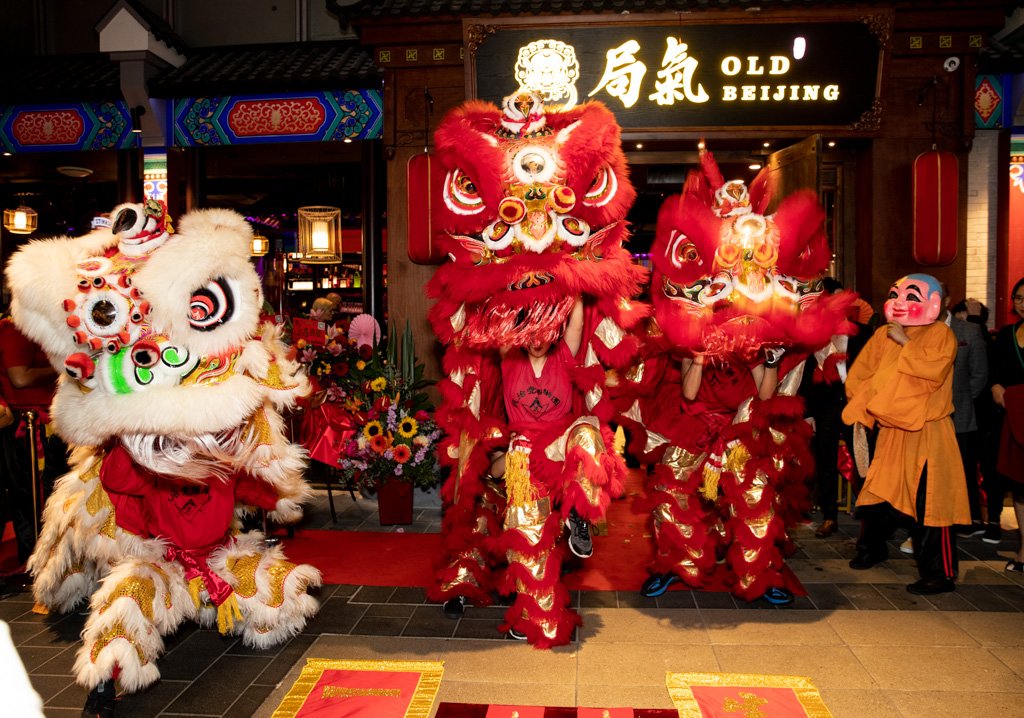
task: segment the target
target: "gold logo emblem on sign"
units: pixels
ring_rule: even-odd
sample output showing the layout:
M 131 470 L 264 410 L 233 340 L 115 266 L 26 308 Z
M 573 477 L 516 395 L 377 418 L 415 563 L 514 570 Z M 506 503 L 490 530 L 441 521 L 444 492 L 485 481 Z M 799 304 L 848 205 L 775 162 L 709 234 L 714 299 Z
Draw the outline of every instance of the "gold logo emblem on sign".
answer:
M 514 70 L 516 80 L 520 83 L 520 88 L 540 94 L 546 106 L 560 106 L 564 110 L 572 107 L 578 102 L 578 94 L 575 86 L 580 70 L 574 47 L 558 40 L 541 39 L 520 48 Z

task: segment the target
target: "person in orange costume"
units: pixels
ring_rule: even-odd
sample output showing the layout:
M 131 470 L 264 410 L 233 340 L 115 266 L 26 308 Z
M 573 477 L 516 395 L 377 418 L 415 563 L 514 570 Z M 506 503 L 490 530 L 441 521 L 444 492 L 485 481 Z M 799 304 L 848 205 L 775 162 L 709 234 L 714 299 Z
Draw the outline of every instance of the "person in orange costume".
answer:
M 842 415 L 845 423 L 880 427 L 875 452 L 856 506 L 863 523 L 856 556 L 849 562 L 852 569 L 866 569 L 887 559 L 886 541 L 898 523 L 914 521 L 911 530 L 920 579 L 906 587 L 909 592 L 925 596 L 954 590 L 957 565 L 954 525 L 970 521 L 965 478 L 952 421 L 952 370 L 957 348 L 956 338 L 944 322 L 937 321 L 942 309 L 942 293 L 939 281 L 927 274 L 911 274 L 897 280 L 891 287 L 884 309 L 888 323 L 873 334 L 851 369 L 845 386 L 849 402 Z

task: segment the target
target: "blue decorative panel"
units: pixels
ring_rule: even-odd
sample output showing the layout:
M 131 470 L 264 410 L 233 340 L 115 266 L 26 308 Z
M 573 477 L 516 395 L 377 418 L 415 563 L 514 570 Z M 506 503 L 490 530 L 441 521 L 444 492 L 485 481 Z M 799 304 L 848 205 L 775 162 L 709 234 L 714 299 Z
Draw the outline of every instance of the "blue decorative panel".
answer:
M 321 142 L 351 139 L 374 139 L 380 136 L 382 127 L 382 98 L 380 90 L 365 89 L 359 90 L 295 93 L 272 95 L 248 95 L 188 98 L 175 100 L 172 113 L 173 144 L 180 147 L 257 144 L 284 142 Z
M 52 104 L 42 105 L 0 105 L 0 141 L 7 152 L 76 151 L 131 148 L 137 144 L 137 138 L 132 132 L 129 108 L 125 101 Z

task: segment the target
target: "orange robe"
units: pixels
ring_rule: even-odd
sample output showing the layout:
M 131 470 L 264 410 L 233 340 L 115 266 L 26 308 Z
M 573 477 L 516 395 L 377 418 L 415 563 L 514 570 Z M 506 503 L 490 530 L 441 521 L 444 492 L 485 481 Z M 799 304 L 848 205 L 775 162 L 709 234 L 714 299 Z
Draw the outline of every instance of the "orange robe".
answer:
M 887 326 L 880 327 L 861 351 L 850 370 L 846 383 L 848 403 L 841 416 L 848 425 L 858 422 L 868 427 L 879 425 L 877 444 L 865 482 L 856 502 L 858 506 L 887 502 L 903 514 L 916 517 L 916 496 L 923 467 L 928 467 L 925 503 L 924 525 L 936 527 L 971 523 L 965 477 L 952 420 L 952 369 L 957 347 L 953 333 L 942 321 L 925 326 L 905 328 L 910 340 L 904 347 L 887 337 Z

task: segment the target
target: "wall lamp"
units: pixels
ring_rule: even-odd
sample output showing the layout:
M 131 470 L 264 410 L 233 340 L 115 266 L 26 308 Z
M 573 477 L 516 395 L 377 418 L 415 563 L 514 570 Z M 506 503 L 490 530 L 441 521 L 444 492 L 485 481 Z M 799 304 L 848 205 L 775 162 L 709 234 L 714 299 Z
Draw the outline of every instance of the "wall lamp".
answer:
M 145 107 L 138 105 L 130 109 L 131 125 L 131 133 L 142 134 L 142 115 L 146 112 Z

